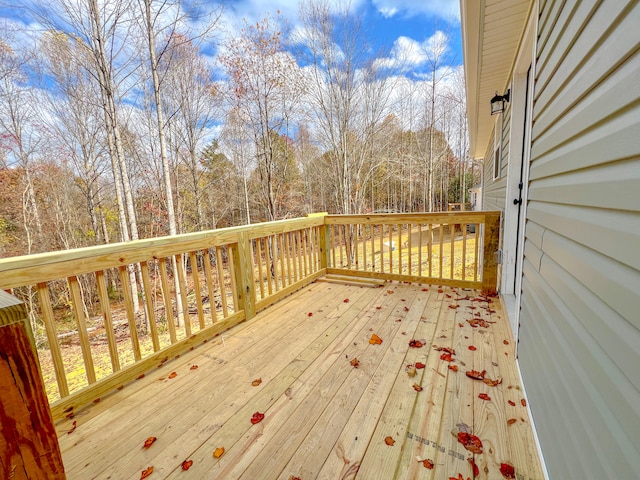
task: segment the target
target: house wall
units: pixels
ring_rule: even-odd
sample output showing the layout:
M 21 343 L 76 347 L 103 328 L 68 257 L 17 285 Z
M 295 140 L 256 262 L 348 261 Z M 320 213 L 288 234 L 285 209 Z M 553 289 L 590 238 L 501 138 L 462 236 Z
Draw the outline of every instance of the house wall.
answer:
M 510 127 L 511 123 L 511 104 L 507 102 L 505 110 L 502 114 L 505 117 L 497 116 L 495 122 L 495 126 L 491 136 L 492 140 L 488 145 L 483 159 L 484 171 L 484 184 L 482 192 L 482 210 L 497 211 L 503 212 L 500 219 L 500 236 L 499 249 L 503 250 L 504 228 L 504 216 L 507 188 L 507 180 L 509 156 Z M 498 146 L 500 149 L 500 161 L 499 175 L 494 178 L 495 169 L 495 151 Z M 497 281 L 499 287 L 502 283 L 502 264 L 498 265 L 498 272 Z M 500 130 L 502 130 L 502 135 L 500 138 Z
M 640 35 L 640 2 L 624 0 L 584 1 L 540 0 L 539 13 L 531 149 L 518 350 L 519 364 L 550 479 L 599 479 L 640 478 Z

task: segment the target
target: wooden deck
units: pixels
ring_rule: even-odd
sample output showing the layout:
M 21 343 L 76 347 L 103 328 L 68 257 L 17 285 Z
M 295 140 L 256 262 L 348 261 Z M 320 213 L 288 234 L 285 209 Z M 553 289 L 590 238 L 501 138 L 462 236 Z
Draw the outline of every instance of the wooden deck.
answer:
M 542 473 L 514 359 L 514 345 L 498 301 L 480 301 L 478 291 L 432 286 L 389 283 L 379 288 L 316 282 L 257 315 L 254 319 L 172 360 L 56 426 L 68 479 L 140 479 L 143 471 L 152 465 L 151 480 L 169 478 L 224 479 L 436 479 L 462 478 L 501 479 L 501 462 L 513 465 L 517 479 L 543 480 Z M 473 454 L 458 441 L 457 432 L 467 430 L 482 441 L 482 453 Z M 486 379 L 503 379 L 496 387 L 465 376 L 467 370 L 484 371 Z M 453 348 L 452 362 L 445 361 L 436 346 Z M 411 378 L 407 365 L 426 364 Z M 468 321 L 476 318 L 495 323 L 473 327 Z M 256 411 L 265 414 L 261 423 L 252 424 L 251 419 Z M 186 459 L 194 461 L 187 473 L 180 468 Z M 158 437 L 148 449 L 142 448 L 146 438 Z M 382 338 L 382 344 L 369 344 L 373 333 Z M 212 455 L 219 446 L 226 450 L 218 460 Z M 410 340 L 419 340 L 424 346 L 411 349 Z M 434 469 L 425 468 L 423 459 L 433 460 Z M 475 459 L 478 469 L 476 477 L 469 459 Z M 492 399 L 479 399 L 481 392 Z

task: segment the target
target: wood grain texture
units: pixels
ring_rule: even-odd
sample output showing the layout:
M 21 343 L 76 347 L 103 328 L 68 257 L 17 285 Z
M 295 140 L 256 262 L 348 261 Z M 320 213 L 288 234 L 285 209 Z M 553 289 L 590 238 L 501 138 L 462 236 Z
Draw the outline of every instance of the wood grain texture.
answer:
M 31 341 L 25 307 L 3 291 L 0 291 L 0 390 L 2 397 L 0 404 L 0 477 L 8 479 L 64 479 L 65 475 L 55 430 L 44 389 L 39 372 L 37 355 Z
M 189 477 L 217 479 L 239 478 L 288 480 L 292 477 L 325 479 L 420 478 L 444 480 L 459 472 L 471 478 L 470 455 L 451 433 L 458 423 L 466 423 L 484 441 L 485 451 L 476 461 L 484 469 L 478 479 L 499 479 L 499 461 L 514 463 L 518 475 L 527 480 L 543 480 L 526 408 L 522 404 L 512 342 L 503 345 L 509 327 L 498 301 L 481 298 L 477 290 L 392 283 L 376 288 L 317 282 L 283 299 L 215 340 L 187 352 L 99 403 L 77 412 L 78 428 L 67 436 L 70 420 L 62 420 L 57 426 L 69 479 L 112 477 L 139 480 L 142 469 L 154 465 L 154 478 L 184 478 L 180 462 L 189 459 L 194 462 L 188 473 Z M 503 377 L 503 383 L 493 388 L 465 376 L 465 370 L 489 364 L 488 375 Z M 457 373 L 450 370 L 434 345 L 456 348 Z M 509 427 L 504 420 L 509 415 L 507 399 L 517 400 L 518 425 Z M 479 317 L 495 322 L 481 332 L 466 321 Z M 407 376 L 407 364 L 425 363 L 414 378 Z M 492 404 L 477 398 L 476 389 L 490 389 Z M 437 465 L 430 472 L 415 457 L 432 458 Z M 141 445 L 148 436 L 157 436 L 157 442 L 146 451 Z M 256 411 L 266 414 L 261 422 L 253 426 L 249 419 Z M 373 332 L 384 340 L 379 346 L 368 343 Z M 225 454 L 217 460 L 212 454 L 217 447 L 225 447 Z M 409 348 L 412 338 L 424 341 L 422 348 Z M 386 435 L 395 438 L 393 447 L 384 443 Z M 177 371 L 177 377 L 168 380 L 168 372 Z M 412 387 L 415 382 L 424 388 L 419 392 Z M 262 382 L 254 387 L 252 381 L 259 378 Z

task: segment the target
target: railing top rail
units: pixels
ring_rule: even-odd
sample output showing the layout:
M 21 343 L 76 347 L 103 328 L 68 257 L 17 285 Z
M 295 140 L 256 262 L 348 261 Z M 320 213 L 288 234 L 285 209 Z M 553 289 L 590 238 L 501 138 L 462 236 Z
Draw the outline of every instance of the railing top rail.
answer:
M 0 288 L 6 289 L 58 279 L 80 274 L 92 272 L 98 269 L 115 267 L 191 251 L 236 243 L 241 232 L 248 232 L 249 239 L 257 238 L 317 226 L 325 224 L 323 215 L 298 218 L 225 228 L 200 232 L 87 247 L 76 249 L 0 259 Z
M 331 215 L 325 216 L 325 224 L 340 224 L 361 223 L 384 224 L 411 223 L 483 223 L 487 217 L 500 216 L 500 211 L 453 211 L 451 212 L 442 212 L 430 213 L 426 212 L 416 213 L 372 214 Z

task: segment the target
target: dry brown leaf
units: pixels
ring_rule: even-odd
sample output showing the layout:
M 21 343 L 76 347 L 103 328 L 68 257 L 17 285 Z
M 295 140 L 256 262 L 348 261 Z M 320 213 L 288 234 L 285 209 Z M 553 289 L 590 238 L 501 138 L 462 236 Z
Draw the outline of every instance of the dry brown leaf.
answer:
M 262 379 L 260 378 L 256 378 L 258 379 L 253 380 L 251 384 L 251 385 L 255 387 L 259 386 L 262 382 Z
M 358 368 L 359 366 L 359 361 L 356 356 L 350 362 L 350 363 L 354 368 Z
M 432 460 L 428 459 L 424 459 L 422 462 L 423 466 L 428 469 L 432 469 L 434 468 L 434 464 Z
M 169 379 L 173 379 L 173 378 L 177 377 L 177 372 L 173 371 L 175 372 L 171 372 L 168 376 Z
M 423 387 L 421 385 L 417 384 L 413 384 L 414 391 L 415 389 L 417 392 L 421 392 L 423 389 Z
M 187 471 L 193 465 L 193 461 L 191 460 L 186 460 L 182 463 L 181 467 L 183 471 Z
M 149 466 L 148 468 L 142 471 L 141 475 L 140 480 L 146 479 L 148 477 L 153 473 L 154 469 L 154 467 L 153 466 Z
M 221 457 L 225 452 L 225 448 L 223 447 L 217 447 L 214 451 L 213 453 L 213 457 L 217 459 Z
M 390 436 L 386 436 L 384 442 L 385 440 L 385 444 L 389 446 L 393 446 L 395 444 L 395 440 Z
M 374 333 L 369 340 L 369 343 L 373 345 L 378 345 L 382 343 L 382 339 L 377 335 Z
M 145 441 L 143 445 L 143 448 L 147 449 L 152 446 L 152 444 L 158 439 L 154 436 L 149 436 Z
M 512 418 L 507 421 L 508 426 L 509 425 L 511 425 L 517 422 L 517 419 L 513 418 Z

